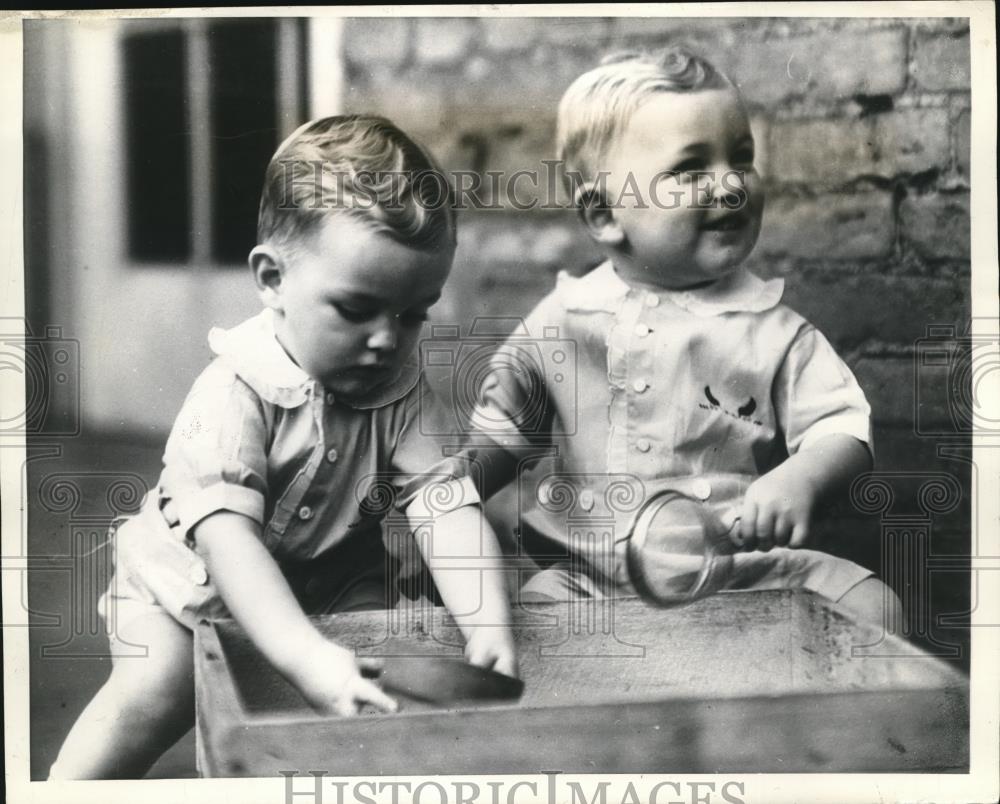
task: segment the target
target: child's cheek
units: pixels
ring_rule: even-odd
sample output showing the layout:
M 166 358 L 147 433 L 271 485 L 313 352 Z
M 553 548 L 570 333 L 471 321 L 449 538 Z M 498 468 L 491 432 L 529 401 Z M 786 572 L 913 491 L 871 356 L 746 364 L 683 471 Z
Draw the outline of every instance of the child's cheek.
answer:
M 766 194 L 765 183 L 759 174 L 756 169 L 750 171 L 746 174 L 748 191 L 751 197 L 755 199 L 762 209 Z
M 691 186 L 687 186 L 675 177 L 666 177 L 658 181 L 652 182 L 649 191 L 649 203 L 652 208 L 664 210 L 675 210 L 688 205 L 693 205 L 694 199 L 693 193 L 695 188 Z
M 423 328 L 419 327 L 415 329 L 404 329 L 400 335 L 399 344 L 400 359 L 404 359 L 410 356 L 415 350 Z
M 747 210 L 751 218 L 755 220 L 759 223 L 765 206 L 766 198 L 766 193 L 763 181 L 755 171 L 747 174 L 747 180 L 745 186 L 746 200 Z

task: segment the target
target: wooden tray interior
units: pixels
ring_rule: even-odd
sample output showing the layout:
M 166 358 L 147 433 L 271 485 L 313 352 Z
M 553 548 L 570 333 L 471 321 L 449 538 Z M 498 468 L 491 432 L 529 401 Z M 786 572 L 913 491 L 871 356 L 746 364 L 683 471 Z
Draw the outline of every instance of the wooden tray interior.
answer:
M 551 707 L 684 699 L 708 699 L 863 691 L 951 688 L 964 686 L 965 677 L 897 637 L 883 635 L 881 627 L 857 624 L 826 600 L 806 592 L 725 593 L 676 609 L 652 609 L 635 598 L 555 604 L 536 604 L 515 612 L 521 674 L 526 683 L 525 694 L 516 707 Z M 326 635 L 362 654 L 378 656 L 432 654 L 461 655 L 462 638 L 450 618 L 441 609 L 425 610 L 412 616 L 399 612 L 369 612 L 331 616 L 315 620 Z M 265 661 L 235 622 L 221 621 L 212 624 L 236 695 L 247 721 L 277 717 L 317 718 L 290 684 Z M 424 711 L 447 708 L 401 699 L 403 711 Z

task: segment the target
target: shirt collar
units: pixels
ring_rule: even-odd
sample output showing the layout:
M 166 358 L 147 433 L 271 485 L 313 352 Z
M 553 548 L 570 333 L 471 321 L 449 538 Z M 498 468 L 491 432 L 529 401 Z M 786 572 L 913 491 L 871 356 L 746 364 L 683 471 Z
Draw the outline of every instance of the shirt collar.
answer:
M 776 306 L 783 295 L 784 279 L 764 280 L 743 267 L 720 281 L 706 287 L 687 290 L 674 290 L 662 289 L 651 292 L 698 316 L 709 317 L 734 312 L 761 312 Z M 616 312 L 620 301 L 630 292 L 635 290 L 617 274 L 609 259 L 582 278 L 575 278 L 563 272 L 557 279 L 566 299 L 567 307 L 574 310 Z
M 323 394 L 323 389 L 319 383 L 293 362 L 276 339 L 272 310 L 266 309 L 259 314 L 230 329 L 214 328 L 209 332 L 208 339 L 211 350 L 262 398 L 271 403 L 289 409 L 303 405 L 311 396 Z M 340 400 L 352 408 L 369 409 L 391 404 L 406 395 L 419 381 L 419 366 L 412 358 L 406 364 L 399 378 L 388 386 L 360 400 Z

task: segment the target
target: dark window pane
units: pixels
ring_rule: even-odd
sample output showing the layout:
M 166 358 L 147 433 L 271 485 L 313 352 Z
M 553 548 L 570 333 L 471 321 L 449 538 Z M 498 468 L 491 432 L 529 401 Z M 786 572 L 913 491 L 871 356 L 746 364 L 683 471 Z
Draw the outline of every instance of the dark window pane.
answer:
M 298 57 L 297 61 L 298 79 L 298 105 L 295 111 L 297 121 L 305 122 L 308 106 L 308 100 L 311 89 L 311 79 L 308 67 L 309 49 L 309 21 L 305 18 L 297 20 L 298 38 Z
M 274 20 L 250 20 L 215 22 L 210 28 L 213 189 L 212 198 L 212 245 L 214 259 L 220 262 L 243 262 L 256 240 L 257 211 L 262 182 L 267 164 L 277 144 L 276 77 L 276 32 Z
M 127 132 L 128 251 L 132 259 L 158 261 L 186 261 L 191 255 L 190 210 L 190 128 L 185 90 L 186 86 L 185 42 L 181 30 L 134 33 L 126 37 L 124 43 L 125 108 Z

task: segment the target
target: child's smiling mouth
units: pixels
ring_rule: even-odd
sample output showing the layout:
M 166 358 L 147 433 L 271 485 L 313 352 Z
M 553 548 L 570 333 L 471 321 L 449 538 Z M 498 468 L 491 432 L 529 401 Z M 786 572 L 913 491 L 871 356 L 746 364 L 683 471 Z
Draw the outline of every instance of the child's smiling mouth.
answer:
M 717 232 L 730 232 L 742 230 L 749 222 L 747 216 L 740 214 L 730 214 L 715 218 L 703 224 L 702 229 L 706 231 Z

